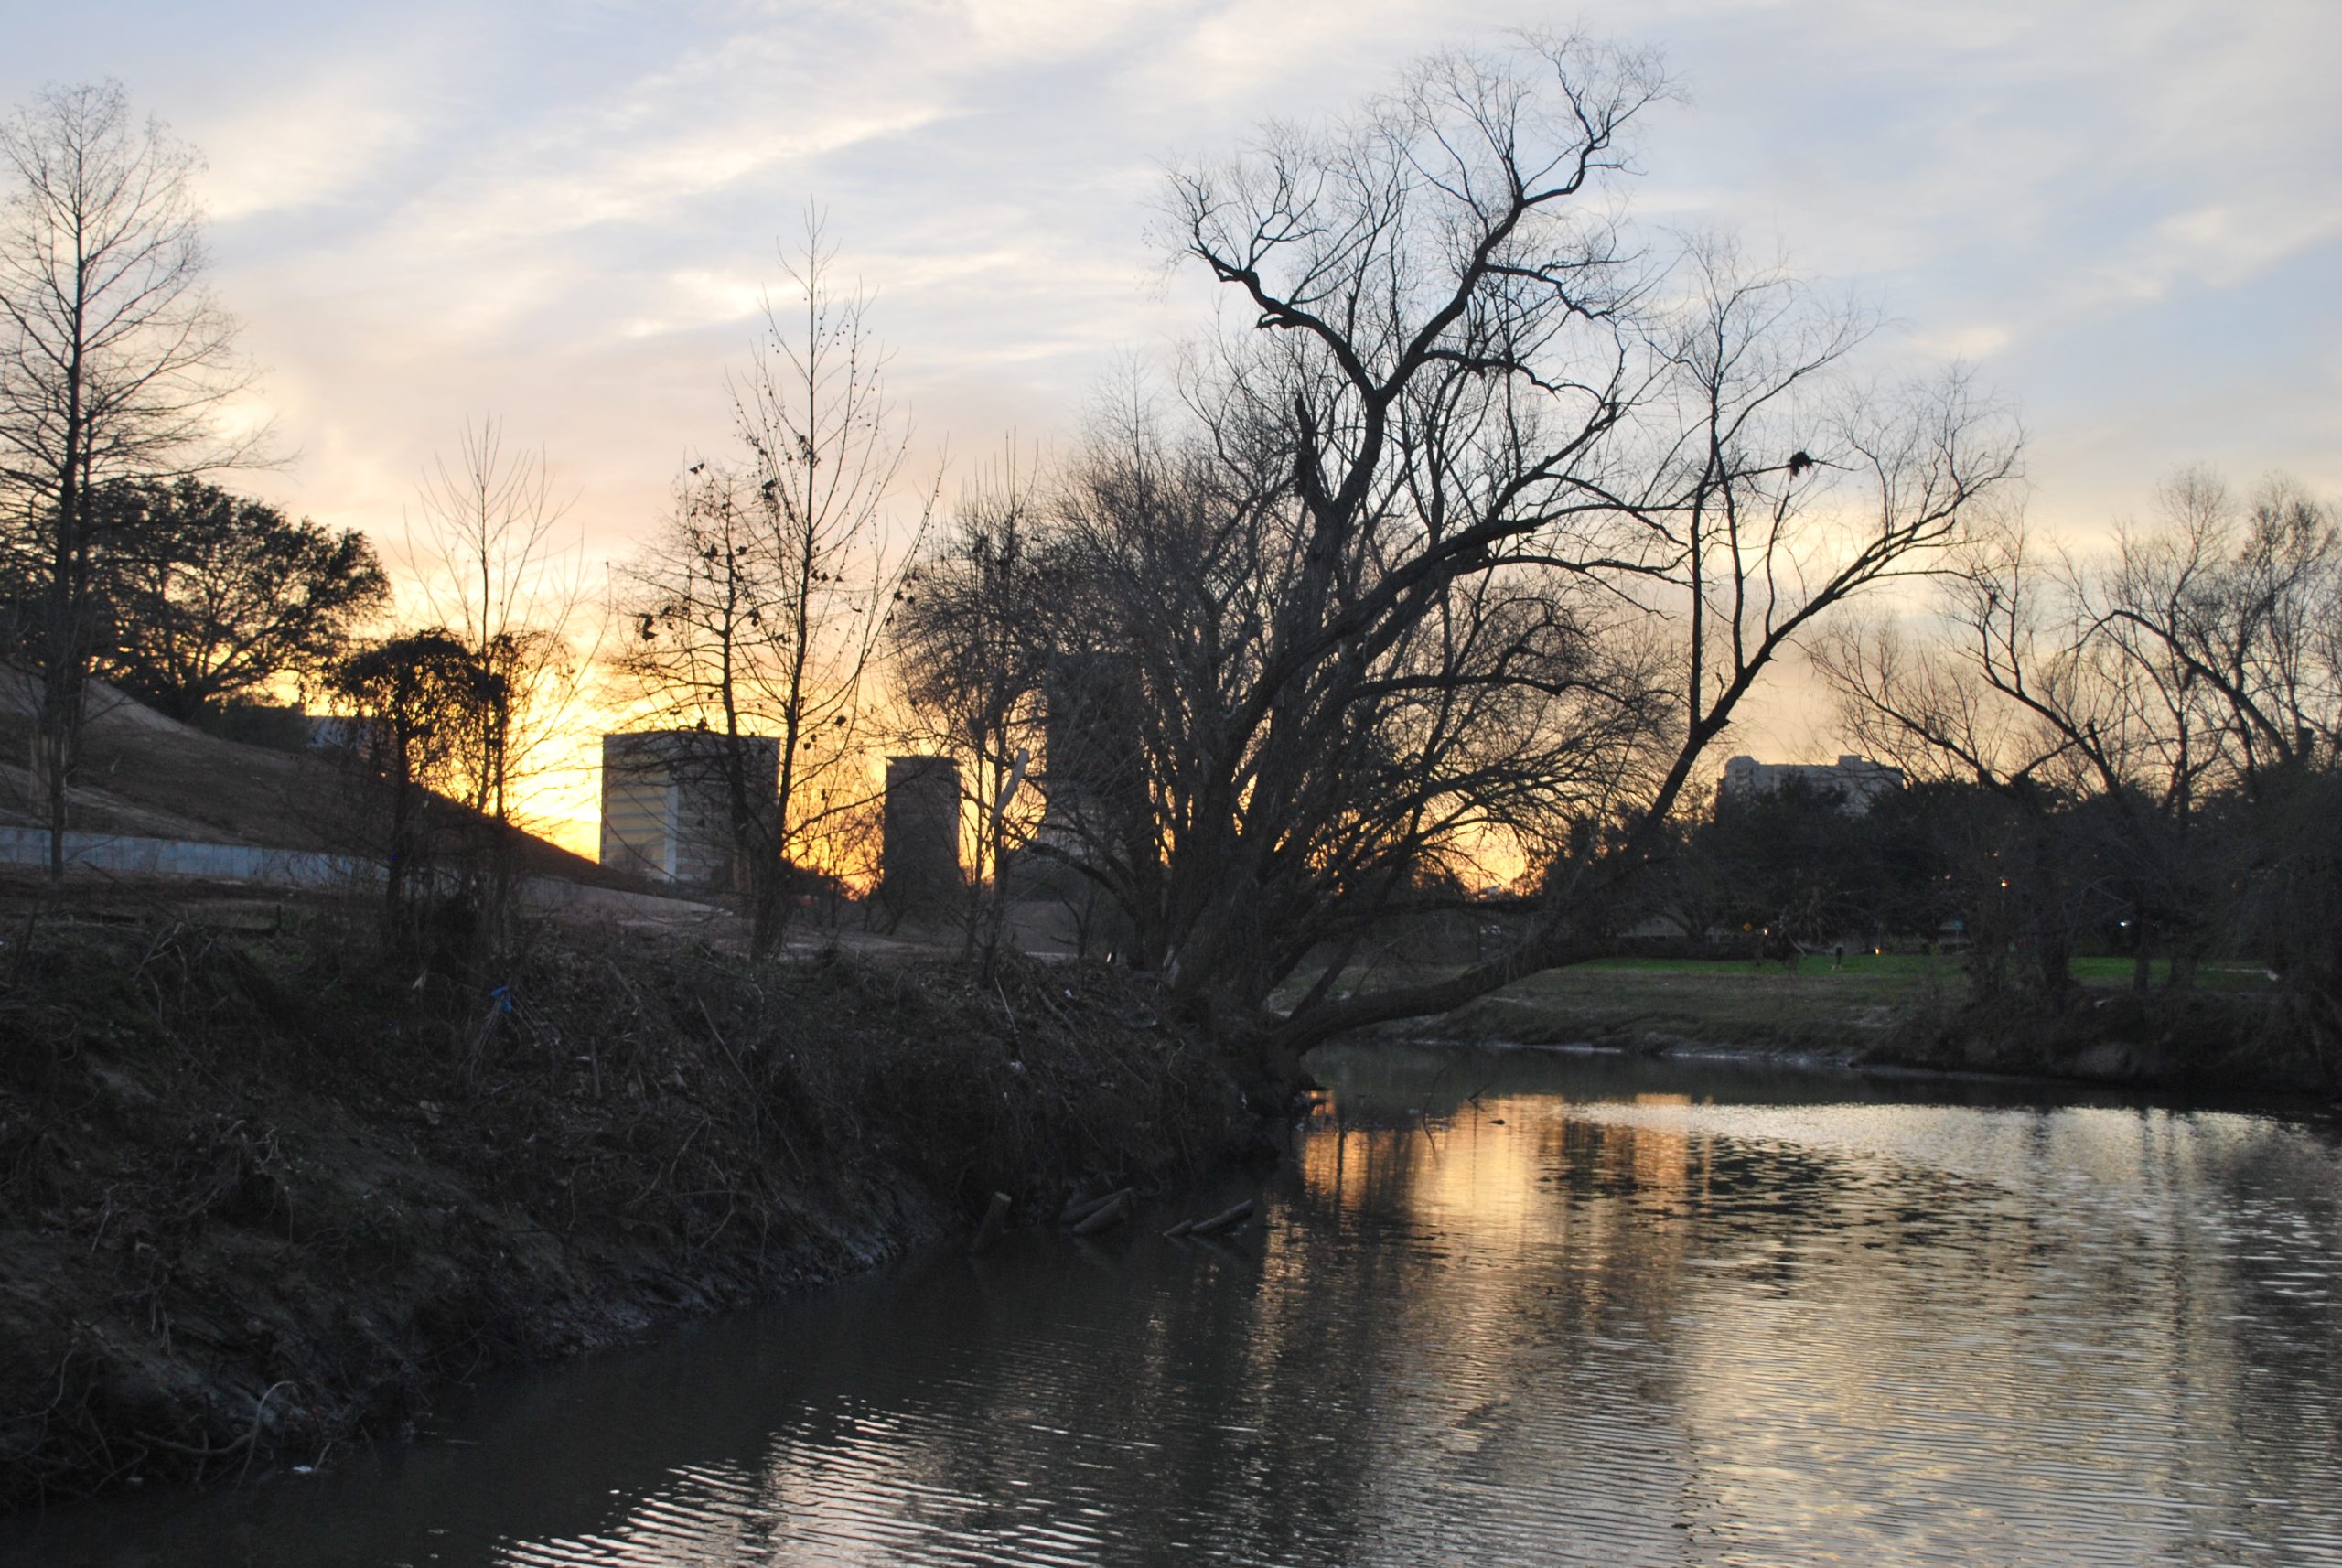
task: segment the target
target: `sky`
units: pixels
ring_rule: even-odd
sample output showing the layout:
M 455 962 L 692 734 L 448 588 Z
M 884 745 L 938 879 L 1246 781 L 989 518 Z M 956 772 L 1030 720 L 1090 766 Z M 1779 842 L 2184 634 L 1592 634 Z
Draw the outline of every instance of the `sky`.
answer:
M 868 288 L 922 471 L 961 475 L 1012 440 L 1046 444 L 1072 433 L 1096 387 L 1209 323 L 1209 286 L 1165 263 L 1147 231 L 1166 164 L 1233 149 L 1266 116 L 1305 120 L 1353 105 L 1427 49 L 1499 43 L 1513 29 L 1568 27 L 1660 51 L 1681 95 L 1650 113 L 1630 200 L 1651 224 L 1729 232 L 1853 295 L 1887 321 L 1871 350 L 1883 371 L 1957 355 L 2021 412 L 2034 524 L 2082 542 L 2152 509 L 2154 486 L 2181 464 L 2208 463 L 2243 483 L 2277 469 L 2342 495 L 2342 16 L 2336 0 L 1594 0 L 1573 10 L 1468 0 L 977 0 L 848 4 L 73 4 L 12 3 L 0 51 L 0 106 L 25 103 L 42 85 L 109 78 L 204 154 L 215 285 L 263 374 L 252 412 L 274 417 L 284 467 L 237 482 L 296 511 L 395 542 L 434 455 L 456 450 L 467 418 L 499 417 L 510 442 L 539 447 L 590 554 L 616 560 L 654 522 L 682 467 L 727 448 L 726 374 L 745 362 L 765 290 L 786 287 L 777 259 L 818 204 L 844 274 Z M 1775 721 L 1774 752 L 1815 749 L 1811 727 Z

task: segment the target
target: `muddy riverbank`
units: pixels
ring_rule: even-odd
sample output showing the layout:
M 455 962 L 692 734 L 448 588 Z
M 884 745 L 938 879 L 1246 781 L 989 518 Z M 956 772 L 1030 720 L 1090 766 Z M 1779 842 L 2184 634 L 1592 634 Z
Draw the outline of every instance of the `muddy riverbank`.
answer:
M 1845 1075 L 1758 1062 L 1349 1040 L 1309 1057 L 1326 1091 L 1289 1131 L 1288 1158 L 1164 1202 L 1094 1242 L 1025 1231 L 978 1258 L 949 1246 L 797 1299 L 655 1337 L 641 1348 L 500 1380 L 433 1412 L 429 1444 L 386 1445 L 315 1476 L 55 1509 L 0 1532 L 0 1568 L 611 1568 L 615 1565 L 884 1563 L 889 1568 L 1113 1568 L 1681 1565 L 2300 1568 L 2342 1561 L 2342 1129 L 2325 1120 L 1992 1080 Z M 1197 1241 L 1171 1223 L 1245 1198 L 1255 1208 L 1242 1230 Z
M 20 887 L 7 908 L 0 977 L 0 1508 L 20 1508 L 119 1485 L 227 1477 L 320 1461 L 412 1426 L 441 1391 L 500 1367 L 572 1355 L 634 1338 L 653 1327 L 839 1278 L 973 1227 L 995 1190 L 1012 1195 L 1020 1219 L 1054 1218 L 1069 1190 L 1182 1182 L 1223 1160 L 1253 1123 L 1220 1060 L 1155 1017 L 1143 987 L 1094 967 L 1019 961 L 983 983 L 951 964 L 825 959 L 758 966 L 686 940 L 592 927 L 543 928 L 493 973 L 384 950 L 360 911 L 321 901 L 252 913 L 123 907 Z

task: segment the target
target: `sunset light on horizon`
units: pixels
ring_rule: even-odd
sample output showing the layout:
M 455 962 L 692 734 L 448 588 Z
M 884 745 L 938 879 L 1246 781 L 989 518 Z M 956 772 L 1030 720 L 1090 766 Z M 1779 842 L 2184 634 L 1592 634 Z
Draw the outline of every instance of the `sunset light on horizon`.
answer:
M 944 501 L 1005 442 L 1053 452 L 1079 431 L 1098 389 L 1148 365 L 1159 378 L 1216 309 L 1210 289 L 1152 240 L 1166 162 L 1246 138 L 1262 121 L 1338 113 L 1426 49 L 1488 44 L 1550 14 L 1516 5 L 969 5 L 532 8 L 365 8 L 78 6 L 24 18 L 0 76 L 0 99 L 21 102 L 44 84 L 107 77 L 204 154 L 215 295 L 243 321 L 245 351 L 263 372 L 236 417 L 273 423 L 283 464 L 235 481 L 296 513 L 368 532 L 395 563 L 425 472 L 483 413 L 543 459 L 594 571 L 622 558 L 670 505 L 678 475 L 731 441 L 727 393 L 808 206 L 823 211 L 841 269 L 870 292 L 893 396 L 914 426 L 902 513 L 939 478 Z M 1904 7 L 1680 0 L 1581 9 L 1578 26 L 1660 52 L 1677 92 L 1638 133 L 1637 220 L 1662 231 L 1723 229 L 1878 317 L 1867 359 L 1880 371 L 1962 359 L 2025 422 L 2027 505 L 2036 528 L 2081 541 L 2151 510 L 2154 488 L 2183 464 L 2210 465 L 2241 484 L 2283 470 L 2321 493 L 2342 486 L 2342 377 L 2334 356 L 2342 261 L 2342 115 L 2328 87 L 2342 14 L 2305 0 L 2217 14 L 2198 5 Z M 1750 746 L 1819 757 L 1834 745 L 1810 703 L 1777 701 L 1739 721 Z M 543 781 L 534 813 L 574 848 L 591 840 L 591 783 Z
M 2287 1567 L 2342 1563 L 2342 0 L 420 0 L 401 6 L 98 0 L 9 17 L 0 81 L 0 1568 L 999 1564 L 1002 1568 Z

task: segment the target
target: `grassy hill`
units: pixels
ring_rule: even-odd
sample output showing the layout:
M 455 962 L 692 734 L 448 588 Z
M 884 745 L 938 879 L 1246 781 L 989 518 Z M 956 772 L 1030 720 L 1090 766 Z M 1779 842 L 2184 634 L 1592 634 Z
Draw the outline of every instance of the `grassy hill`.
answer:
M 70 797 L 69 827 L 82 832 L 330 853 L 351 850 L 348 829 L 353 789 L 364 787 L 326 757 L 238 743 L 178 723 L 99 682 L 84 737 L 82 759 Z M 30 768 L 35 707 L 31 681 L 20 671 L 0 669 L 0 826 L 45 827 Z M 532 834 L 513 832 L 520 874 L 639 891 L 657 891 Z M 439 801 L 439 811 L 469 814 L 453 801 Z

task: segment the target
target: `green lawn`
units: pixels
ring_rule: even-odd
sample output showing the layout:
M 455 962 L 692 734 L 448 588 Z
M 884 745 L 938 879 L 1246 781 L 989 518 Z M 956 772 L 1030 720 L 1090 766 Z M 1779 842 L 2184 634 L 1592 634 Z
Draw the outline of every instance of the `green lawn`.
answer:
M 1762 961 L 1623 958 L 1596 961 L 1579 967 L 1589 972 L 1618 973 L 1671 973 L 1721 976 L 1739 975 L 1825 980 L 1843 983 L 1864 978 L 1883 982 L 1896 977 L 1958 977 L 1965 961 L 1961 955 L 1851 953 L 1838 963 L 1826 954 L 1803 956 L 1794 965 Z M 2133 961 L 2127 956 L 2074 958 L 2069 966 L 2076 982 L 2090 987 L 2123 988 L 2133 983 Z M 2261 990 L 2271 984 L 2265 971 L 2256 965 L 2241 962 L 2217 962 L 2199 965 L 2197 984 L 2211 990 Z M 2158 959 L 2152 963 L 2152 983 L 2161 985 L 2169 979 L 2169 961 Z
M 1853 1051 L 1885 1032 L 1911 1006 L 1958 1004 L 1968 987 L 1960 955 L 1859 954 L 1836 963 L 1827 955 L 1802 958 L 1794 965 L 1770 961 L 1621 958 L 1539 972 L 1442 1017 L 1390 1026 L 1407 1034 L 1474 1041 L 1640 1043 L 1660 1040 L 1827 1052 Z M 2132 961 L 2115 957 L 2079 959 L 2072 965 L 2077 981 L 2093 989 L 2119 990 L 2132 983 Z M 2206 989 L 2265 989 L 2267 979 L 2256 966 L 2205 965 L 2197 981 Z M 1370 987 L 1422 981 L 1455 971 L 1417 967 L 1378 970 L 1363 981 Z M 2168 968 L 2158 963 L 2154 979 L 2160 984 Z

